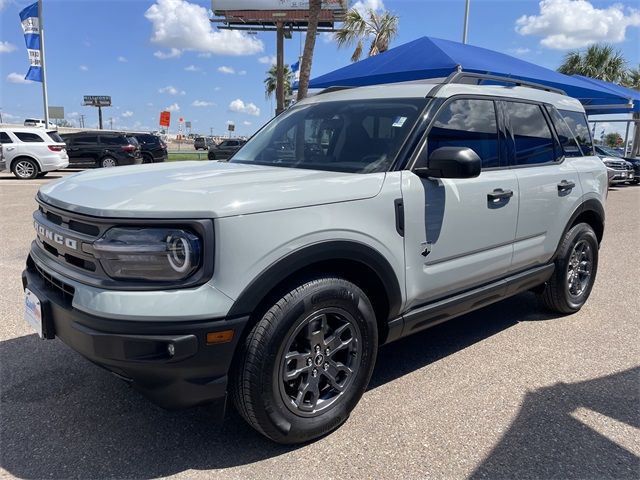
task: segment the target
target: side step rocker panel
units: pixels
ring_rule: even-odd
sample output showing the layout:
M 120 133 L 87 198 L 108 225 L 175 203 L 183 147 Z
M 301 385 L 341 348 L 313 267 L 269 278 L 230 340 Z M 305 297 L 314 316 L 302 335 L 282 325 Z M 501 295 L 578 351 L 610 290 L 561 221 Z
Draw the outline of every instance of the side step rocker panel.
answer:
M 547 281 L 553 273 L 556 266 L 552 263 L 525 271 L 486 285 L 411 310 L 396 318 L 389 321 L 389 334 L 386 343 L 390 342 L 428 328 L 522 292 L 530 289 Z

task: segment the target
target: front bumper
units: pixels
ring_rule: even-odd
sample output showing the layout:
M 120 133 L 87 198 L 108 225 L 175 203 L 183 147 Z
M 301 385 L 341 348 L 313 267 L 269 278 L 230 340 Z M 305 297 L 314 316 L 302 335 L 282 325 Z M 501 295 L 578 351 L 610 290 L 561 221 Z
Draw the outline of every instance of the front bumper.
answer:
M 168 409 L 182 408 L 213 402 L 217 404 L 216 410 L 222 418 L 225 409 L 228 373 L 238 341 L 248 318 L 218 319 L 199 321 L 166 321 L 159 322 L 116 320 L 87 314 L 72 307 L 73 289 L 37 266 L 30 256 L 22 276 L 23 288 L 29 288 L 41 300 L 45 338 L 59 338 L 70 347 L 94 363 L 116 374 L 157 404 Z M 230 342 L 210 345 L 206 342 L 207 333 L 231 330 L 235 332 Z

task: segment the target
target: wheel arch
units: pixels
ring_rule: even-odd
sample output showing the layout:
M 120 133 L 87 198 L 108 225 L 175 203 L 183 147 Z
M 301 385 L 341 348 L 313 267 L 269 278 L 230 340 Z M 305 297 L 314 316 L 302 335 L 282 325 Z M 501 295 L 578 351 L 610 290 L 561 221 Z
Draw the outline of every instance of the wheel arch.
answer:
M 382 254 L 370 246 L 355 241 L 328 241 L 314 244 L 296 251 L 279 260 L 267 268 L 246 287 L 234 303 L 228 314 L 230 317 L 250 315 L 250 320 L 245 330 L 245 334 L 276 301 L 301 282 L 307 281 L 319 275 L 335 275 L 352 282 L 364 291 L 374 307 L 379 330 L 380 344 L 384 343 L 388 332 L 388 321 L 400 313 L 402 298 L 400 283 L 392 267 Z
M 38 167 L 38 171 L 42 171 L 42 167 L 43 168 L 41 163 L 37 158 L 27 154 L 19 154 L 11 160 L 10 167 L 9 165 L 10 171 L 13 171 L 13 167 L 16 162 L 22 159 L 28 159 L 34 161 Z
M 561 239 L 574 226 L 579 223 L 588 223 L 594 231 L 598 241 L 599 246 L 603 240 L 605 221 L 605 211 L 601 202 L 595 199 L 589 199 L 584 202 L 575 210 L 566 226 Z

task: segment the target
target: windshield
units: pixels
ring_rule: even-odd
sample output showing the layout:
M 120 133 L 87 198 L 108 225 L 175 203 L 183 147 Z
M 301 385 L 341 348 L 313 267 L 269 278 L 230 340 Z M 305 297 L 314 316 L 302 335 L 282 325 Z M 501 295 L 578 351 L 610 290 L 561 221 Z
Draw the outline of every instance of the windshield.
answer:
M 601 150 L 604 155 L 620 158 L 624 157 L 621 153 L 613 149 L 612 148 L 599 146 L 598 149 Z
M 357 173 L 370 173 L 388 170 L 424 107 L 427 100 L 412 99 L 356 100 L 313 103 L 297 106 L 277 117 L 247 142 L 234 156 L 230 162 Z

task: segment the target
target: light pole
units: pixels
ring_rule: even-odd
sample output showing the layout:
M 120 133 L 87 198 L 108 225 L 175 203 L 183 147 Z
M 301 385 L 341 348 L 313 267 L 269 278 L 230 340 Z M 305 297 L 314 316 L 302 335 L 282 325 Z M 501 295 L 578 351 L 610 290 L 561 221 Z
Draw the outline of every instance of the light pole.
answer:
M 467 43 L 468 35 L 468 20 L 469 14 L 470 0 L 465 0 L 465 10 L 464 19 L 463 36 L 462 43 L 465 44 Z

